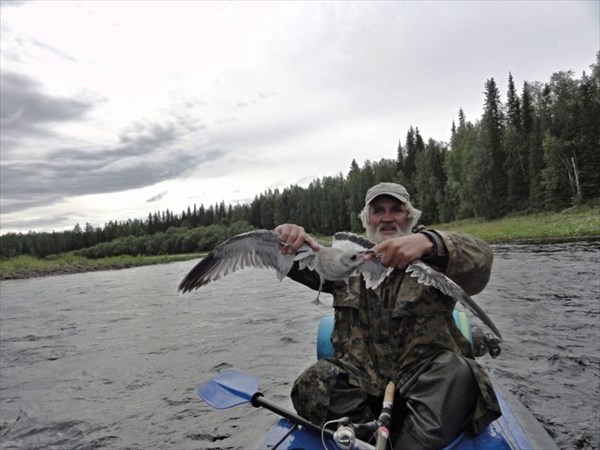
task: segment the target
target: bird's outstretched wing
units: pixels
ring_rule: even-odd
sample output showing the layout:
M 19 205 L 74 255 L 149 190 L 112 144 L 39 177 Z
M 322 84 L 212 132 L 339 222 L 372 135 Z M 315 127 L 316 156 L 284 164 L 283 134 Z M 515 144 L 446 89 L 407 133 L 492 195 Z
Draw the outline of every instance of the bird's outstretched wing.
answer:
M 265 269 L 267 268 L 276 269 L 279 281 L 285 277 L 298 257 L 294 255 L 285 255 L 280 252 L 281 239 L 277 233 L 267 230 L 258 230 L 237 235 L 219 245 L 197 264 L 185 277 L 179 285 L 179 291 L 187 292 L 200 287 L 236 271 L 248 267 Z M 303 258 L 308 258 L 314 254 L 307 245 L 301 248 Z
M 367 288 L 377 288 L 385 278 L 393 269 L 383 266 L 378 258 L 374 257 L 357 266 L 357 272 L 361 273 L 365 280 L 365 284 Z M 352 233 L 344 232 L 339 232 L 333 235 L 332 247 L 350 251 L 361 251 L 368 252 L 376 244 L 361 236 Z
M 489 317 L 461 287 L 444 274 L 436 270 L 419 260 L 414 260 L 407 266 L 406 271 L 411 277 L 415 277 L 419 283 L 436 288 L 443 293 L 455 299 L 465 307 L 473 314 L 477 317 L 497 335 L 502 340 L 501 334 L 493 322 Z

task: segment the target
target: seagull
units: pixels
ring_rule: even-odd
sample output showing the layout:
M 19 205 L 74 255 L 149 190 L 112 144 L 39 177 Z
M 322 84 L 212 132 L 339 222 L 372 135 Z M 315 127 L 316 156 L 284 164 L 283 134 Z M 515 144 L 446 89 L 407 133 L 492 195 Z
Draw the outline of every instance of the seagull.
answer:
M 358 274 L 362 275 L 367 289 L 376 289 L 394 268 L 383 266 L 377 256 L 365 258 L 367 254 L 373 255 L 374 243 L 363 237 L 348 232 L 339 232 L 334 235 L 331 247 L 321 246 L 318 251 L 305 244 L 293 255 L 283 254 L 280 249 L 283 244 L 278 234 L 269 230 L 256 230 L 234 236 L 220 244 L 203 259 L 184 277 L 179 286 L 179 291 L 185 293 L 206 285 L 238 270 L 248 267 L 276 270 L 277 278 L 281 281 L 289 272 L 294 262 L 298 261 L 300 271 L 307 268 L 317 272 L 321 281 L 317 298 L 313 303 L 320 304 L 319 296 L 325 281 L 345 280 Z M 410 276 L 416 278 L 418 283 L 432 287 L 453 298 L 464 306 L 487 326 L 502 340 L 501 334 L 490 318 L 461 287 L 445 275 L 420 260 L 412 260 L 404 270 Z
M 340 235 L 340 239 L 334 238 L 331 247 L 321 246 L 317 252 L 305 243 L 294 255 L 282 254 L 280 248 L 283 244 L 277 232 L 266 230 L 257 230 L 237 235 L 219 245 L 195 266 L 180 283 L 179 290 L 184 293 L 200 287 L 243 268 L 250 267 L 276 270 L 277 278 L 281 281 L 289 272 L 294 262 L 298 261 L 300 270 L 308 268 L 317 272 L 321 281 L 317 298 L 313 303 L 320 304 L 319 296 L 325 281 L 346 280 L 357 273 L 363 274 L 367 288 L 375 288 L 381 283 L 390 270 L 382 265 L 377 259 L 363 259 L 363 254 L 372 253 L 370 249 L 357 245 L 348 245 L 344 236 Z

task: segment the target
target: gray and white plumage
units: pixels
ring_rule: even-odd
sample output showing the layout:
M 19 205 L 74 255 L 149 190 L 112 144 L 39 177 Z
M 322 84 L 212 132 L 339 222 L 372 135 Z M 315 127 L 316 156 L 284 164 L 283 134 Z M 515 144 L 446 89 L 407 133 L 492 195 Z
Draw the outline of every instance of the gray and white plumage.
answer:
M 344 280 L 359 273 L 364 276 L 366 288 L 377 288 L 392 269 L 382 265 L 377 256 L 366 260 L 361 256 L 372 252 L 371 248 L 376 244 L 360 236 L 350 233 L 341 232 L 334 235 L 331 248 L 322 246 L 317 252 L 305 243 L 294 255 L 282 254 L 280 248 L 282 244 L 280 236 L 272 230 L 257 230 L 235 236 L 219 245 L 195 266 L 180 283 L 179 290 L 183 292 L 191 291 L 236 271 L 248 267 L 268 269 L 275 269 L 279 281 L 287 275 L 295 261 L 299 262 L 299 269 L 308 268 L 317 272 L 321 279 L 321 288 L 324 281 Z M 489 317 L 462 288 L 444 274 L 437 271 L 420 260 L 414 260 L 404 269 L 411 277 L 415 277 L 419 283 L 432 287 L 453 298 L 464 306 L 487 326 L 501 339 L 501 334 Z
M 415 277 L 419 283 L 436 288 L 444 294 L 453 298 L 460 303 L 483 322 L 487 326 L 502 340 L 500 332 L 491 319 L 471 297 L 456 283 L 444 274 L 434 269 L 430 266 L 419 260 L 414 260 L 407 266 L 405 270 L 411 277 Z
M 180 283 L 179 290 L 183 292 L 191 291 L 236 271 L 247 267 L 275 269 L 279 280 L 283 279 L 290 270 L 294 262 L 298 260 L 300 269 L 308 268 L 317 272 L 323 281 L 328 280 L 332 281 L 346 279 L 358 272 L 364 275 L 368 287 L 377 287 L 387 274 L 388 269 L 384 267 L 376 260 L 364 261 L 361 257 L 369 249 L 353 246 L 345 247 L 343 239 L 334 239 L 331 247 L 322 247 L 317 252 L 305 243 L 294 255 L 282 254 L 280 248 L 282 244 L 280 236 L 275 232 L 267 230 L 257 230 L 235 236 L 219 245 L 195 266 Z
M 259 230 L 237 235 L 217 246 L 191 270 L 181 282 L 178 289 L 184 293 L 200 287 L 236 271 L 247 267 L 276 269 L 278 280 L 283 279 L 292 267 L 294 260 L 294 255 L 283 255 L 279 249 L 282 239 L 274 232 L 266 230 Z

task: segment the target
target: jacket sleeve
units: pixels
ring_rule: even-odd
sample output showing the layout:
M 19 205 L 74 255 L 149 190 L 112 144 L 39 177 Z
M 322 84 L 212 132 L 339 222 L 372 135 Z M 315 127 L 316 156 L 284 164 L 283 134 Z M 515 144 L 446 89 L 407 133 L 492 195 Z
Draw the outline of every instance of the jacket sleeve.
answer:
M 493 259 L 493 252 L 489 244 L 482 240 L 473 236 L 461 233 L 440 231 L 434 230 L 441 237 L 448 252 L 448 263 L 445 272 L 445 274 L 459 285 L 470 295 L 474 295 L 482 291 L 488 283 L 490 277 Z

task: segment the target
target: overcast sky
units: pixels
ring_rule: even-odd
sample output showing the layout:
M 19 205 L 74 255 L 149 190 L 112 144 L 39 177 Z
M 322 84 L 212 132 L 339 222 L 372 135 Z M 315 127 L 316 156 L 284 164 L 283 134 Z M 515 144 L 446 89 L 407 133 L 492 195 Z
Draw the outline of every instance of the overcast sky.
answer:
M 102 226 L 110 220 L 145 219 L 149 212 L 168 209 L 178 213 L 189 205 L 248 202 L 267 189 L 281 188 L 348 171 L 353 157 L 361 166 L 368 159 L 394 158 L 399 140 L 403 141 L 410 126 L 418 127 L 426 140 L 449 141 L 451 124 L 462 106 L 469 121 L 481 118 L 484 81 L 494 77 L 504 98 L 510 71 L 520 92 L 524 81 L 548 81 L 553 72 L 573 70 L 577 78 L 593 64 L 600 44 L 599 1 L 336 2 L 50 1 L 0 1 L 1 76 L 1 233 L 71 229 L 76 223 Z

